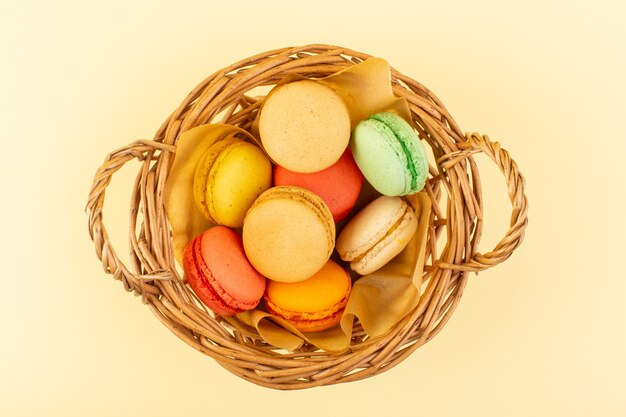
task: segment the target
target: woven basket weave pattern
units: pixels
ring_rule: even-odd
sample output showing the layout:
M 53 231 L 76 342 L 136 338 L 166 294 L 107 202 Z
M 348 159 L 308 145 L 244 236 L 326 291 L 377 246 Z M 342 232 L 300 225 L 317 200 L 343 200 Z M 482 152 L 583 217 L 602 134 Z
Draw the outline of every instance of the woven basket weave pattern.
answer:
M 279 49 L 245 59 L 211 75 L 193 90 L 158 130 L 153 140 L 139 140 L 111 153 L 96 173 L 87 204 L 89 230 L 105 272 L 122 281 L 125 289 L 138 294 L 161 322 L 186 343 L 216 360 L 226 369 L 251 382 L 276 389 L 298 389 L 362 379 L 392 368 L 437 334 L 450 318 L 460 300 L 470 272 L 478 272 L 506 260 L 522 241 L 527 221 L 527 201 L 524 191 L 524 180 L 515 163 L 501 147 L 486 136 L 475 133 L 464 135 L 443 105 L 427 88 L 392 69 L 392 86 L 395 95 L 406 99 L 419 134 L 432 150 L 437 165 L 431 167 L 425 190 L 433 202 L 426 251 L 426 261 L 421 298 L 416 308 L 382 338 L 370 339 L 356 322 L 349 351 L 341 355 L 330 355 L 306 344 L 297 352 L 285 353 L 267 344 L 255 333 L 242 334 L 219 317 L 215 317 L 198 300 L 177 271 L 172 253 L 170 230 L 163 204 L 163 189 L 174 155 L 177 137 L 185 131 L 205 123 L 222 122 L 249 129 L 262 102 L 252 94 L 256 87 L 273 85 L 288 74 L 298 74 L 308 77 L 324 77 L 367 59 L 369 55 L 339 47 L 323 45 L 310 45 L 305 47 Z M 482 151 L 493 160 L 504 175 L 513 209 L 509 230 L 492 251 L 482 254 L 477 251 L 483 225 L 481 189 L 478 168 L 472 155 Z M 102 210 L 105 192 L 113 174 L 127 162 L 135 159 L 142 162 L 132 190 L 130 210 L 130 265 L 124 265 L 117 256 L 104 227 Z M 437 252 L 437 241 L 445 238 L 443 249 Z

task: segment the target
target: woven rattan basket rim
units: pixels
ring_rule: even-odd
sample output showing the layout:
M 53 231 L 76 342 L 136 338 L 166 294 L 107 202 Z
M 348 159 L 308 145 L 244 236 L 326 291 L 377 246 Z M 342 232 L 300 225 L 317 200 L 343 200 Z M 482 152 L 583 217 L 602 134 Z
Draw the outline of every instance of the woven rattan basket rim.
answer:
M 233 328 L 219 316 L 215 317 L 198 301 L 177 270 L 173 257 L 169 224 L 163 206 L 163 188 L 172 163 L 178 137 L 189 129 L 206 123 L 221 122 L 249 129 L 261 102 L 252 94 L 257 87 L 273 85 L 288 74 L 323 77 L 368 59 L 369 55 L 340 47 L 327 45 L 309 45 L 269 51 L 247 58 L 214 73 L 194 88 L 158 130 L 153 140 L 141 140 L 110 153 L 96 174 L 87 205 L 90 233 L 105 271 L 123 282 L 125 289 L 138 295 L 164 325 L 189 345 L 211 357 L 232 373 L 259 385 L 279 389 L 298 389 L 363 379 L 392 368 L 439 333 L 451 316 L 460 300 L 470 272 L 480 271 L 506 260 L 522 240 L 527 222 L 527 201 L 524 191 L 524 180 L 515 163 L 497 143 L 480 134 L 463 134 L 440 100 L 424 86 L 392 68 L 392 85 L 394 94 L 407 100 L 420 137 L 430 146 L 435 159 L 425 189 L 433 203 L 429 227 L 423 291 L 418 306 L 387 334 L 375 339 L 369 339 L 357 323 L 354 329 L 350 350 L 340 355 L 329 354 L 305 344 L 298 352 L 287 353 L 267 344 L 253 331 L 245 334 Z M 478 168 L 472 155 L 482 151 L 496 163 L 505 178 L 513 208 L 509 231 L 490 253 L 479 254 L 478 247 L 483 225 L 481 188 Z M 130 266 L 121 262 L 106 233 L 102 210 L 105 192 L 113 174 L 124 164 L 135 158 L 141 162 L 132 193 L 130 209 Z M 439 239 L 445 239 L 444 250 L 437 251 Z

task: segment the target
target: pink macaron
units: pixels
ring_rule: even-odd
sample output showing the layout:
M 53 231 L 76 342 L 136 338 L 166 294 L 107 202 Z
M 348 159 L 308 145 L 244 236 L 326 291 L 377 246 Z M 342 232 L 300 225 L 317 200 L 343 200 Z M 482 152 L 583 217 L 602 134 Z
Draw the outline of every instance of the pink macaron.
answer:
M 189 284 L 194 292 L 203 303 L 217 314 L 228 316 L 255 308 L 264 294 L 266 283 L 266 278 L 254 269 L 246 257 L 244 250 L 241 236 L 229 228 L 222 226 L 214 226 L 193 239 L 185 248 L 183 256 L 183 267 Z
M 274 171 L 274 182 L 276 186 L 286 185 L 302 187 L 315 193 L 327 204 L 331 211 L 334 221 L 338 222 L 347 216 L 355 205 L 363 183 L 363 176 L 354 160 L 351 152 L 348 148 L 342 155 L 338 161 L 324 170 L 312 173 L 298 173 L 277 165 Z

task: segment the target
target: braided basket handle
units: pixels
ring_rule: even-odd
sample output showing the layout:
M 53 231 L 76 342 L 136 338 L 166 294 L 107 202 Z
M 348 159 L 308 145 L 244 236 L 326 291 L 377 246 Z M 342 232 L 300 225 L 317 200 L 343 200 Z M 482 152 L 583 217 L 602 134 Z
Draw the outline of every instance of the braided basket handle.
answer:
M 126 290 L 142 293 L 143 280 L 170 279 L 171 273 L 156 271 L 147 275 L 133 274 L 118 257 L 110 241 L 104 225 L 102 212 L 106 189 L 110 183 L 112 176 L 126 163 L 134 159 L 142 161 L 153 155 L 156 150 L 175 153 L 175 147 L 151 140 L 138 140 L 107 155 L 102 166 L 96 171 L 85 210 L 88 216 L 88 226 L 91 238 L 95 245 L 97 256 L 101 260 L 105 272 L 113 274 L 114 278 L 122 281 Z
M 502 240 L 500 240 L 493 250 L 485 254 L 475 253 L 471 260 L 463 264 L 452 264 L 438 261 L 437 266 L 448 269 L 477 272 L 490 268 L 506 260 L 521 243 L 523 239 L 525 230 L 528 222 L 527 213 L 528 202 L 525 193 L 525 181 L 516 164 L 507 151 L 501 148 L 499 142 L 492 142 L 487 135 L 475 133 L 465 133 L 466 142 L 458 143 L 460 150 L 452 155 L 448 155 L 442 166 L 448 167 L 473 154 L 483 152 L 497 165 L 500 171 L 504 176 L 508 189 L 508 193 L 512 206 L 512 211 L 509 229 Z

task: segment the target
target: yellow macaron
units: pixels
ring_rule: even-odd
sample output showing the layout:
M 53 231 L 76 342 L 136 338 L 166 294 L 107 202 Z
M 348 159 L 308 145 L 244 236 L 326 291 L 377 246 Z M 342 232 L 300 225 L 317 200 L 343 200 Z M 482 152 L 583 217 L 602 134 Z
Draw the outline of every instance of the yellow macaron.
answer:
M 194 198 L 199 209 L 205 217 L 214 223 L 236 228 L 241 227 L 246 213 L 260 194 L 272 186 L 272 166 L 270 160 L 259 147 L 239 139 L 231 137 L 218 142 L 211 146 L 200 159 L 194 175 Z

